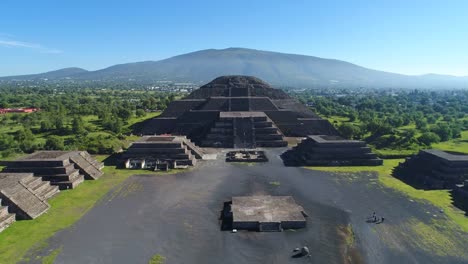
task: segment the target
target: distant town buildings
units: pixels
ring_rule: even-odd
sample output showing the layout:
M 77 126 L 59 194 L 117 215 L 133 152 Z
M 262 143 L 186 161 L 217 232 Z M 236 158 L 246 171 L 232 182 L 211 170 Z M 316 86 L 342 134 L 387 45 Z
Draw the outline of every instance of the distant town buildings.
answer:
M 0 108 L 0 114 L 13 113 L 31 113 L 36 112 L 40 110 L 39 108 Z

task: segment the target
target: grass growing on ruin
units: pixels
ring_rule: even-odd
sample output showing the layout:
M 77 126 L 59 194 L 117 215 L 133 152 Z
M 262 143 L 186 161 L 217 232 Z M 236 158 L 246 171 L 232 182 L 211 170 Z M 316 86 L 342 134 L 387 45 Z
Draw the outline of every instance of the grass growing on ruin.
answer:
M 392 160 L 384 160 L 384 166 L 365 166 L 343 167 L 306 167 L 307 169 L 325 171 L 337 173 L 347 173 L 370 172 L 374 172 L 378 174 L 378 179 L 381 184 L 389 188 L 391 188 L 404 194 L 413 199 L 415 199 L 429 202 L 435 206 L 443 210 L 445 214 L 459 226 L 463 231 L 468 232 L 468 217 L 465 216 L 463 211 L 456 208 L 452 205 L 452 198 L 450 192 L 447 190 L 418 190 L 407 184 L 392 176 L 392 169 L 404 160 L 398 159 Z
M 166 259 L 165 257 L 159 254 L 154 255 L 149 261 L 148 264 L 164 264 Z
M 56 249 L 52 251 L 51 251 L 50 255 L 46 256 L 42 258 L 42 264 L 53 264 L 59 253 L 61 252 L 62 248 L 61 246 L 60 248 Z
M 4 264 L 11 263 L 15 263 L 21 260 L 29 250 L 44 244 L 48 238 L 55 234 L 56 232 L 71 226 L 77 221 L 97 203 L 107 192 L 116 187 L 130 176 L 140 172 L 132 170 L 118 170 L 110 166 L 104 168 L 104 174 L 99 180 L 93 181 L 86 181 L 73 190 L 63 191 L 48 201 L 51 206 L 48 212 L 34 220 L 20 221 L 14 223 L 0 234 L 0 263 Z M 146 171 L 141 171 L 145 174 L 165 174 L 176 173 L 180 171 L 165 172 L 165 173 Z M 105 158 L 100 155 L 99 160 Z

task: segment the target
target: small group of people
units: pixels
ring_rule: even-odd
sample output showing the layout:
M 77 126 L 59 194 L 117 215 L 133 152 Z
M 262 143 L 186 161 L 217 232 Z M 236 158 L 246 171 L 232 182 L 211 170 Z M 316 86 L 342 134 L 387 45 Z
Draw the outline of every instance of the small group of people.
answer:
M 311 257 L 310 252 L 307 246 L 303 246 L 302 248 L 295 248 L 293 251 L 294 254 L 293 254 L 292 258 L 309 257 Z
M 371 216 L 367 218 L 367 222 L 375 223 L 378 224 L 383 223 L 385 219 L 384 217 L 379 217 L 377 216 L 375 211 L 374 211 Z

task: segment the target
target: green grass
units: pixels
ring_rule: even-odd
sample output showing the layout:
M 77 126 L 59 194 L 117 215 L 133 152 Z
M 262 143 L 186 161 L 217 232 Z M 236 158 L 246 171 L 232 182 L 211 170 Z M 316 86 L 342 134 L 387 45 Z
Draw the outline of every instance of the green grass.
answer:
M 62 249 L 62 247 L 59 248 L 54 250 L 53 250 L 50 255 L 46 256 L 42 258 L 42 264 L 52 264 L 54 263 L 56 258 L 61 251 Z
M 461 134 L 461 138 L 451 140 L 446 142 L 442 142 L 435 144 L 432 145 L 433 148 L 449 151 L 454 151 L 459 152 L 468 153 L 468 131 L 463 131 Z
M 139 173 L 159 175 L 162 174 L 171 174 L 179 172 L 175 170 L 163 173 L 139 170 L 118 170 L 113 167 L 104 167 L 105 174 L 98 180 L 94 181 L 86 181 L 73 190 L 63 191 L 48 201 L 51 207 L 45 214 L 33 220 L 23 221 L 16 222 L 0 234 L 0 263 L 5 264 L 19 262 L 30 249 L 37 247 L 46 243 L 47 239 L 53 235 L 58 231 L 69 227 L 77 221 L 87 212 L 110 190 L 117 186 L 130 176 Z M 99 156 L 100 160 L 104 159 L 104 156 Z
M 308 169 L 326 171 L 338 173 L 374 172 L 378 174 L 378 180 L 382 185 L 400 192 L 413 199 L 424 201 L 426 201 L 443 210 L 447 217 L 457 224 L 463 231 L 468 232 L 468 218 L 463 214 L 465 213 L 452 205 L 452 198 L 448 190 L 418 190 L 394 177 L 391 176 L 393 168 L 397 166 L 403 160 L 399 159 L 395 159 L 393 160 L 384 160 L 384 166 L 366 166 L 358 167 L 360 166 L 350 167 L 305 167 Z
M 270 185 L 275 186 L 277 187 L 281 185 L 282 184 L 278 181 L 273 181 L 269 182 Z
M 154 255 L 149 261 L 148 264 L 164 264 L 166 259 L 166 258 L 159 254 Z

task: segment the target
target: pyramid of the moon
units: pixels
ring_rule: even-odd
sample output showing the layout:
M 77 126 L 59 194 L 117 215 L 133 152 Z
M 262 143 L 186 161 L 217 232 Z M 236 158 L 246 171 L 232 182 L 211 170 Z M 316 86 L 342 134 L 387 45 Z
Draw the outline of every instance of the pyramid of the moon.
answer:
M 297 137 L 311 135 L 337 135 L 336 129 L 327 121 L 321 118 L 299 102 L 291 97 L 281 90 L 273 88 L 268 84 L 257 78 L 248 76 L 222 76 L 192 92 L 186 98 L 172 102 L 160 116 L 149 121 L 142 130 L 143 134 L 148 135 L 170 134 L 175 135 L 185 135 L 200 146 L 209 147 L 243 148 L 266 147 L 281 147 L 286 146 L 285 136 Z

